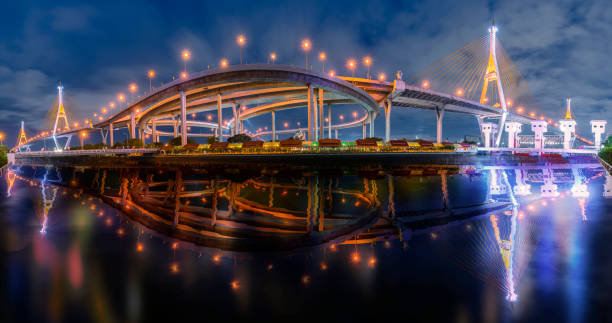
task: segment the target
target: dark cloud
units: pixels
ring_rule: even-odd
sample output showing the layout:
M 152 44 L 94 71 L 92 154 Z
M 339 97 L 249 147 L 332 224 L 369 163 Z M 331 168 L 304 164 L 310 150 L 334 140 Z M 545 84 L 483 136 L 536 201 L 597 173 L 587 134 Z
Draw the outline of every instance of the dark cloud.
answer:
M 18 120 L 24 119 L 31 128 L 37 128 L 54 102 L 57 83 L 62 81 L 73 105 L 73 114 L 81 118 L 107 104 L 132 81 L 147 88 L 145 73 L 151 67 L 157 71 L 156 83 L 167 82 L 183 68 L 178 57 L 181 49 L 190 48 L 195 56 L 189 63 L 189 70 L 200 70 L 217 65 L 222 57 L 238 62 L 238 50 L 235 44 L 235 36 L 243 32 L 249 40 L 244 55 L 249 62 L 265 62 L 269 53 L 274 50 L 283 64 L 304 65 L 304 55 L 299 49 L 300 40 L 309 36 L 316 52 L 324 49 L 330 58 L 325 66 L 346 74 L 344 65 L 347 58 L 370 55 L 374 58 L 373 73 L 384 72 L 389 76 L 400 68 L 409 77 L 457 49 L 485 34 L 492 15 L 499 27 L 499 39 L 538 100 L 542 112 L 552 117 L 561 117 L 564 101 L 568 94 L 572 95 L 580 132 L 588 135 L 588 120 L 596 118 L 612 120 L 609 108 L 612 99 L 609 92 L 612 69 L 608 62 L 612 47 L 607 35 L 612 31 L 612 9 L 609 1 L 448 1 L 421 2 L 401 1 L 241 1 L 147 2 L 143 1 L 82 3 L 69 1 L 44 2 L 27 1 L 12 4 L 0 13 L 0 28 L 6 31 L 0 37 L 0 127 L 13 141 L 18 129 Z M 392 124 L 393 132 L 398 137 L 434 137 L 434 113 L 396 108 Z M 477 133 L 475 118 L 448 114 L 445 118 L 445 136 L 452 138 Z M 384 121 L 380 118 L 376 124 L 377 136 L 384 134 Z M 360 135 L 361 129 L 341 132 L 346 135 Z M 313 68 L 320 68 L 317 60 L 311 59 Z M 297 120 L 299 112 L 285 116 Z

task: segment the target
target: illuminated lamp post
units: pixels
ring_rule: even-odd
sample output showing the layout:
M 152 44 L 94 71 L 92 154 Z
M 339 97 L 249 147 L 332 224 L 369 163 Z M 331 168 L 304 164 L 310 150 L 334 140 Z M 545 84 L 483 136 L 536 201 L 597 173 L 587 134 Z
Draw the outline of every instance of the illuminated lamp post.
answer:
M 155 75 L 155 71 L 151 69 L 152 70 L 149 70 L 147 74 L 149 79 L 149 84 L 150 86 L 149 93 L 153 92 L 152 91 L 152 79 Z
M 273 51 L 271 54 L 270 52 L 269 59 L 272 63 L 273 64 L 275 63 L 277 56 Z
M 369 79 L 370 79 L 370 66 L 372 62 L 372 59 L 368 56 L 366 57 L 365 57 L 363 61 L 365 66 L 367 67 L 367 73 L 366 78 Z
M 379 73 L 378 78 L 378 79 L 380 82 L 384 82 L 386 78 L 386 75 L 383 73 Z
M 125 101 L 125 99 L 126 99 L 124 94 L 123 93 L 119 93 L 117 97 L 118 101 L 121 103 Z
M 357 64 L 355 60 L 353 59 L 349 59 L 347 62 L 347 67 L 352 73 L 352 77 L 354 77 L 354 73 L 357 66 Z
M 312 46 L 310 40 L 306 39 L 305 38 L 302 42 L 301 46 L 305 53 L 305 64 L 307 70 L 308 68 L 308 53 L 310 50 Z
M 80 135 L 80 139 L 81 149 L 82 151 L 84 148 L 84 139 L 86 138 L 87 134 L 85 131 L 82 131 Z
M 326 54 L 325 52 L 321 52 L 319 55 L 319 59 L 322 63 L 322 72 L 325 73 L 325 63 L 327 56 L 326 58 Z
M 221 59 L 220 63 L 220 67 L 222 68 L 226 68 L 227 67 L 229 63 L 227 59 L 223 58 L 225 59 Z
M 246 43 L 246 39 L 243 35 L 239 35 L 236 40 L 238 45 L 240 49 L 240 64 L 242 64 L 242 48 Z
M 186 74 L 187 70 L 186 65 L 188 60 L 190 59 L 191 55 L 190 51 L 186 49 L 184 51 L 183 49 L 181 56 L 184 61 L 184 71 Z
M 134 101 L 133 96 L 134 94 L 137 90 L 137 85 L 135 83 L 131 83 L 129 86 L 129 90 L 131 94 L 131 102 L 133 102 Z

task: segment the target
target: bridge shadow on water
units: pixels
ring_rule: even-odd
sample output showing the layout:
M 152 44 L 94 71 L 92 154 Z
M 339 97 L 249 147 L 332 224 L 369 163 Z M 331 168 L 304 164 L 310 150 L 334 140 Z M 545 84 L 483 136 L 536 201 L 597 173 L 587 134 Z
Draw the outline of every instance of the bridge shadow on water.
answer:
M 10 301 L 2 305 L 3 321 L 25 320 L 48 321 L 133 321 L 198 317 L 215 319 L 326 320 L 405 318 L 423 321 L 526 321 L 535 320 L 576 321 L 609 315 L 590 291 L 602 278 L 586 266 L 593 261 L 592 243 L 601 235 L 594 224 L 606 223 L 612 177 L 597 164 L 523 165 L 492 166 L 379 163 L 338 166 L 307 164 L 212 162 L 198 166 L 128 167 L 48 167 L 29 165 L 14 166 L 3 174 L 7 198 L 3 198 L 3 259 L 6 263 L 1 276 L 10 283 L 2 291 Z

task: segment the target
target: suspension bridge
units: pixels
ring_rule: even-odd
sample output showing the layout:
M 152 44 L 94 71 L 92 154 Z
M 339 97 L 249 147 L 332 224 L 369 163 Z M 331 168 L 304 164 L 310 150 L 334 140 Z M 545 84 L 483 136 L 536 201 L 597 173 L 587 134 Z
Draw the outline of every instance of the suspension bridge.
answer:
M 219 67 L 191 74 L 184 73 L 181 77 L 120 106 L 112 104 L 83 123 L 69 122 L 63 102 L 63 86 L 58 86 L 58 101 L 53 128 L 42 132 L 28 140 L 23 124 L 14 151 L 29 150 L 33 143 L 43 140 L 53 140 L 55 151 L 69 150 L 72 136 L 84 137 L 91 133 L 100 133 L 103 143 L 112 146 L 115 142 L 115 131 L 127 128 L 130 139 L 159 142 L 161 137 L 181 137 L 181 145 L 186 145 L 188 138 L 216 136 L 222 141 L 235 134 L 246 134 L 254 138 L 268 138 L 276 142 L 281 134 L 304 134 L 306 141 L 315 142 L 324 139 L 338 139 L 338 131 L 345 128 L 362 127 L 362 137 L 374 137 L 374 120 L 379 117 L 385 117 L 385 143 L 392 140 L 391 121 L 392 109 L 404 108 L 430 110 L 436 114 L 436 143 L 442 143 L 445 112 L 473 115 L 478 123 L 482 137 L 480 150 L 521 152 L 595 154 L 599 149 L 606 124 L 605 120 L 592 120 L 591 125 L 594 138 L 592 142 L 576 134 L 576 124 L 568 97 L 565 116 L 558 121 L 537 113 L 537 101 L 496 37 L 497 29 L 492 23 L 486 35 L 452 53 L 421 72 L 405 80 L 401 71 L 397 72 L 394 80 L 371 79 L 369 72 L 366 78 L 337 76 L 333 70 L 327 73 L 305 68 L 275 64 L 250 64 L 230 65 L 222 63 Z M 297 127 L 279 126 L 275 116 L 277 112 L 291 109 L 305 110 L 307 124 L 296 123 Z M 248 130 L 244 121 L 265 115 L 269 116 L 269 126 Z M 361 112 L 355 112 L 353 120 L 347 121 L 335 111 L 338 106 L 357 106 Z M 576 138 L 589 144 L 588 149 L 573 149 Z M 534 135 L 521 135 L 522 128 L 529 125 Z M 223 111 L 231 110 L 231 118 L 223 120 Z M 507 132 L 507 147 L 502 147 L 503 132 Z M 207 120 L 199 120 L 196 116 L 207 113 Z M 563 135 L 545 135 L 553 129 Z M 216 112 L 216 123 L 210 114 Z M 194 131 L 203 128 L 210 132 Z

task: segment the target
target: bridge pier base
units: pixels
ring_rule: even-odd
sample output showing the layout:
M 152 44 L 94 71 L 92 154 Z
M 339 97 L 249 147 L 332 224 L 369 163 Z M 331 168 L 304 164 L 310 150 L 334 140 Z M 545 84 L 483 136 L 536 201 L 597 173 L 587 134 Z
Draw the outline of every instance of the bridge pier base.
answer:
M 323 89 L 320 88 L 318 92 L 318 96 L 319 102 L 318 106 L 319 112 L 319 139 L 323 139 L 324 137 L 324 110 L 323 112 L 324 106 L 324 94 Z
M 312 131 L 313 126 L 312 122 L 313 104 L 313 88 L 311 84 L 308 85 L 307 94 L 307 104 L 308 124 L 308 131 L 307 138 L 308 136 L 308 141 L 312 141 L 313 140 Z
M 516 138 L 517 134 L 521 132 L 521 127 L 522 127 L 521 123 L 517 122 L 507 122 L 505 126 L 505 130 L 508 134 L 508 148 L 516 148 Z
M 131 111 L 130 118 L 130 139 L 134 139 L 136 136 L 136 126 L 135 115 L 135 111 Z
M 441 144 L 442 140 L 443 120 L 445 110 L 443 105 L 442 107 L 436 106 L 435 113 L 436 111 L 436 119 L 437 123 L 436 128 L 437 132 L 436 133 L 436 140 L 437 144 Z
M 217 93 L 217 103 L 218 123 L 218 127 L 219 141 L 223 141 L 223 137 L 222 120 L 222 100 L 221 93 Z
M 313 98 L 312 96 L 313 102 L 313 132 L 314 141 L 318 141 L 319 132 L 318 131 L 319 126 L 318 121 L 318 101 L 317 97 L 318 91 L 313 91 Z
M 109 123 L 109 145 L 111 148 L 114 144 L 114 129 L 113 123 Z
M 375 114 L 376 113 L 372 112 L 370 114 L 370 123 L 369 121 L 370 126 L 369 131 L 370 129 L 369 137 L 374 137 L 375 132 L 374 129 L 374 118 Z
M 332 139 L 332 118 L 331 107 L 331 103 L 329 103 L 328 106 L 328 138 L 331 139 Z
M 275 111 L 272 111 L 271 114 L 271 119 L 272 137 L 272 142 L 275 142 L 276 140 L 276 134 L 275 117 Z
M 391 105 L 391 100 L 385 100 L 384 104 L 385 116 L 385 141 L 388 142 L 390 141 L 390 119 L 392 104 Z
M 181 125 L 180 123 L 181 135 L 181 145 L 183 146 L 187 144 L 187 137 L 186 116 L 186 96 L 185 91 L 181 91 L 180 94 L 180 119 Z
M 236 135 L 237 134 L 238 122 L 239 124 L 237 113 L 235 102 L 232 102 L 232 111 L 234 120 L 233 127 L 233 131 L 232 135 Z

